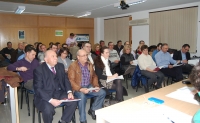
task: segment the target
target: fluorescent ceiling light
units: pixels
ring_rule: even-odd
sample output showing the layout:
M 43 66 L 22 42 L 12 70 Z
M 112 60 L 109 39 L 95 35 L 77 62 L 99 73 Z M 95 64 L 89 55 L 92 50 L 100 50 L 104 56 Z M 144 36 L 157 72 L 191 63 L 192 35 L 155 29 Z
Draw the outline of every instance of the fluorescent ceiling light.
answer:
M 23 13 L 24 9 L 25 11 L 25 6 L 18 6 L 17 11 L 16 9 L 15 14 L 19 14 Z
M 129 6 L 138 4 L 148 1 L 146 0 L 125 0 L 126 4 L 130 5 Z M 119 3 L 115 3 L 114 6 L 114 7 L 121 8 L 120 5 L 120 1 Z
M 91 12 L 85 12 L 75 15 L 77 18 L 85 17 L 91 15 Z

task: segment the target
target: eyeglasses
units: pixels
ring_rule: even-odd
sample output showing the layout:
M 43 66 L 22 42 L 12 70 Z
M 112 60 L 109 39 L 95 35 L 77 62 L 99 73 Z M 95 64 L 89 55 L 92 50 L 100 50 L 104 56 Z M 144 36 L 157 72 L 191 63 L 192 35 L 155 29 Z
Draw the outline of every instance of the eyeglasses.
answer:
M 89 55 L 85 54 L 87 55 L 78 55 L 81 57 L 87 57 Z

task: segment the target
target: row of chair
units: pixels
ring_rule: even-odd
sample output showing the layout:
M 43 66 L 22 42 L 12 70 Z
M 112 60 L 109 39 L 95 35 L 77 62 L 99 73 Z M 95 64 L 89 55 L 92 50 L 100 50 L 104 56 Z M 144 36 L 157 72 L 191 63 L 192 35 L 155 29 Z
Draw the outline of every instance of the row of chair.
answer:
M 21 91 L 21 102 L 20 107 L 22 110 L 23 102 L 23 95 L 25 94 L 26 101 L 27 105 L 28 112 L 28 116 L 30 116 L 30 111 L 29 98 L 29 94 L 30 94 L 34 95 L 34 91 L 26 89 L 24 86 L 24 84 L 22 81 L 20 89 Z M 92 104 L 94 101 L 95 96 L 91 95 L 87 95 L 87 99 L 90 99 L 90 106 L 91 108 Z M 34 104 L 34 98 L 33 100 L 33 112 L 32 123 L 35 123 L 35 108 L 36 108 Z M 115 91 L 117 90 L 110 89 L 108 90 L 110 94 L 109 97 L 112 98 L 113 98 L 113 93 L 117 92 Z M 41 123 L 41 111 L 38 111 L 38 123 Z M 57 108 L 62 108 L 62 114 L 64 111 L 65 105 L 62 104 L 56 107 Z M 72 123 L 76 123 L 75 112 L 72 118 Z

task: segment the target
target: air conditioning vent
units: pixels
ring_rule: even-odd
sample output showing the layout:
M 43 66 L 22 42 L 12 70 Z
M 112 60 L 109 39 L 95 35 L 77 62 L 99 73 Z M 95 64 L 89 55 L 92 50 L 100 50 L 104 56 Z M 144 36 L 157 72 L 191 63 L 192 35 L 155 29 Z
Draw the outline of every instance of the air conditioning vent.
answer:
M 148 19 L 143 19 L 133 20 L 129 21 L 129 25 L 132 26 L 146 25 L 149 25 L 149 19 L 147 18 Z

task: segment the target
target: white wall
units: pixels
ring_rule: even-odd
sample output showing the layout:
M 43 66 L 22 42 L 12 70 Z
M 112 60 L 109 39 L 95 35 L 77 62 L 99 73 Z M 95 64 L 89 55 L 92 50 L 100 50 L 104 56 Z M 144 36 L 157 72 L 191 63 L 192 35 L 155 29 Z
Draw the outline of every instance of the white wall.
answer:
M 143 11 L 139 12 L 123 14 L 124 15 L 119 15 L 107 17 L 101 18 L 96 18 L 100 21 L 104 21 L 104 19 L 112 18 L 116 17 L 120 17 L 124 16 L 131 15 L 133 20 L 136 19 L 140 19 L 149 18 L 149 12 L 152 12 L 166 10 L 180 8 L 188 7 L 193 6 L 199 6 L 198 9 L 198 28 L 197 47 L 200 47 L 200 15 L 200 2 L 198 2 L 194 3 L 184 4 L 180 5 L 167 7 L 155 9 Z M 149 44 L 149 25 L 144 25 L 142 26 L 133 26 L 132 29 L 132 38 L 133 46 L 132 44 L 133 49 L 136 49 L 140 40 L 144 40 L 147 45 Z M 101 35 L 103 37 L 104 33 L 104 29 L 102 30 L 98 28 L 96 28 L 98 31 L 97 35 Z M 197 53 L 191 55 L 195 55 L 200 56 L 200 48 L 197 48 Z M 99 24 L 98 27 L 103 27 L 104 25 L 104 23 L 102 22 L 101 23 L 99 22 L 100 26 Z M 181 46 L 180 47 L 181 49 Z

